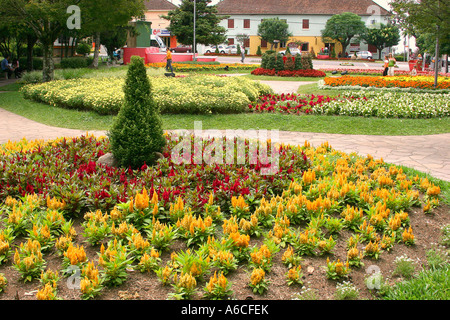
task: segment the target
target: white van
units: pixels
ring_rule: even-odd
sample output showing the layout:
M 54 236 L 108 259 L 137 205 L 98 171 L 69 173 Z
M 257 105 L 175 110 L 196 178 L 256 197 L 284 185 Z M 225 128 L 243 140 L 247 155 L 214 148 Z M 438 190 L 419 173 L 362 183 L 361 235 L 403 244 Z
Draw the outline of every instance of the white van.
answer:
M 164 42 L 159 36 L 155 35 L 151 35 L 150 37 L 151 41 L 150 45 L 151 47 L 155 47 L 159 48 L 160 52 L 166 52 L 167 50 L 167 48 Z

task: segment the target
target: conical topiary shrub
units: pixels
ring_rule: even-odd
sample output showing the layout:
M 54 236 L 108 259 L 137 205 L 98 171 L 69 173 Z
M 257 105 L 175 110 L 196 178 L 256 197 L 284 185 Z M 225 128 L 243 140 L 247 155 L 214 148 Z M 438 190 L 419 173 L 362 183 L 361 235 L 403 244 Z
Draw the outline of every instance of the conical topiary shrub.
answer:
M 157 159 L 157 153 L 161 153 L 165 145 L 166 141 L 163 133 L 161 121 L 158 108 L 153 99 L 151 91 L 151 85 L 146 73 L 144 62 L 141 57 L 133 56 L 127 74 L 124 89 L 125 96 L 124 103 L 108 134 L 110 139 L 112 153 L 120 166 L 138 168 L 145 164 L 150 165 L 155 163 Z

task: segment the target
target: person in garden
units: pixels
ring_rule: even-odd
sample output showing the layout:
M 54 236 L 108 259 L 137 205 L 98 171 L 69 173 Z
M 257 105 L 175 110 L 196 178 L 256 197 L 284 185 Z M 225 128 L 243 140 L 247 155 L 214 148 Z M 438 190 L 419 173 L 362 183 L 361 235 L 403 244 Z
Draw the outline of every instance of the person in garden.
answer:
M 1 69 L 2 73 L 6 73 L 7 74 L 7 78 L 9 79 L 15 70 L 14 68 L 10 66 L 9 61 L 8 61 L 10 57 L 8 54 L 2 61 L 1 64 Z
M 392 53 L 389 54 L 388 65 L 388 69 L 389 67 L 388 74 L 390 76 L 394 76 L 394 67 L 396 63 L 396 59 L 393 57 Z
M 384 67 L 383 76 L 386 76 L 388 74 L 389 66 L 389 61 L 388 56 L 385 56 L 384 61 Z
M 172 58 L 172 54 L 170 48 L 167 48 L 167 51 L 165 59 L 166 61 L 166 65 L 165 67 L 168 72 L 170 68 L 170 72 L 173 73 Z

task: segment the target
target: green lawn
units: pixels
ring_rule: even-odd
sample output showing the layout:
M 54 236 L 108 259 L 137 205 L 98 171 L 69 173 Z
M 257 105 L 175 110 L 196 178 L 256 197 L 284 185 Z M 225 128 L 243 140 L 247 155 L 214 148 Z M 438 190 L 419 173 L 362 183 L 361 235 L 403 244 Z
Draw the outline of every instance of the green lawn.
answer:
M 216 115 L 162 115 L 164 130 L 185 129 L 194 129 L 194 121 L 202 121 L 203 129 L 275 129 L 287 131 L 331 133 L 352 134 L 387 135 L 424 135 L 450 132 L 450 119 L 384 119 L 341 116 L 307 115 L 302 116 L 279 114 L 257 114 L 248 113 L 244 114 Z M 16 91 L 0 93 L 0 107 L 29 119 L 52 126 L 86 130 L 109 130 L 115 116 L 101 116 L 94 112 L 71 110 L 54 107 L 23 99 L 20 93 Z M 314 85 L 300 86 L 302 93 L 327 94 L 313 89 Z M 16 85 L 11 85 L 10 90 L 17 89 Z M 331 93 L 338 94 L 334 89 Z

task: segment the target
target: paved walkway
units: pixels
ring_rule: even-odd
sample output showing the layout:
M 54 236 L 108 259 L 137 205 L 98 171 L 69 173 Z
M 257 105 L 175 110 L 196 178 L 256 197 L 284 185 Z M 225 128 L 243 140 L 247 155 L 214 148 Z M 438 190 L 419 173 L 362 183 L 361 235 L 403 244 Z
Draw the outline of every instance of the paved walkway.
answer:
M 450 181 L 450 133 L 446 134 L 419 136 L 375 136 L 294 132 L 287 132 L 279 131 L 279 141 L 288 144 L 302 144 L 307 140 L 314 146 L 318 146 L 323 142 L 328 141 L 333 148 L 349 153 L 355 152 L 363 156 L 369 154 L 376 158 L 383 158 L 385 162 L 408 166 L 427 173 L 444 180 Z M 87 131 L 53 127 L 42 124 L 25 118 L 0 108 L 0 144 L 10 141 L 15 141 L 25 138 L 29 140 L 40 139 L 53 139 L 64 136 L 69 137 L 81 136 L 89 133 L 97 136 L 106 135 L 105 131 Z M 298 90 L 299 82 L 295 85 L 289 81 L 279 81 L 271 84 L 276 92 L 291 92 Z M 206 134 L 213 132 L 206 130 Z

